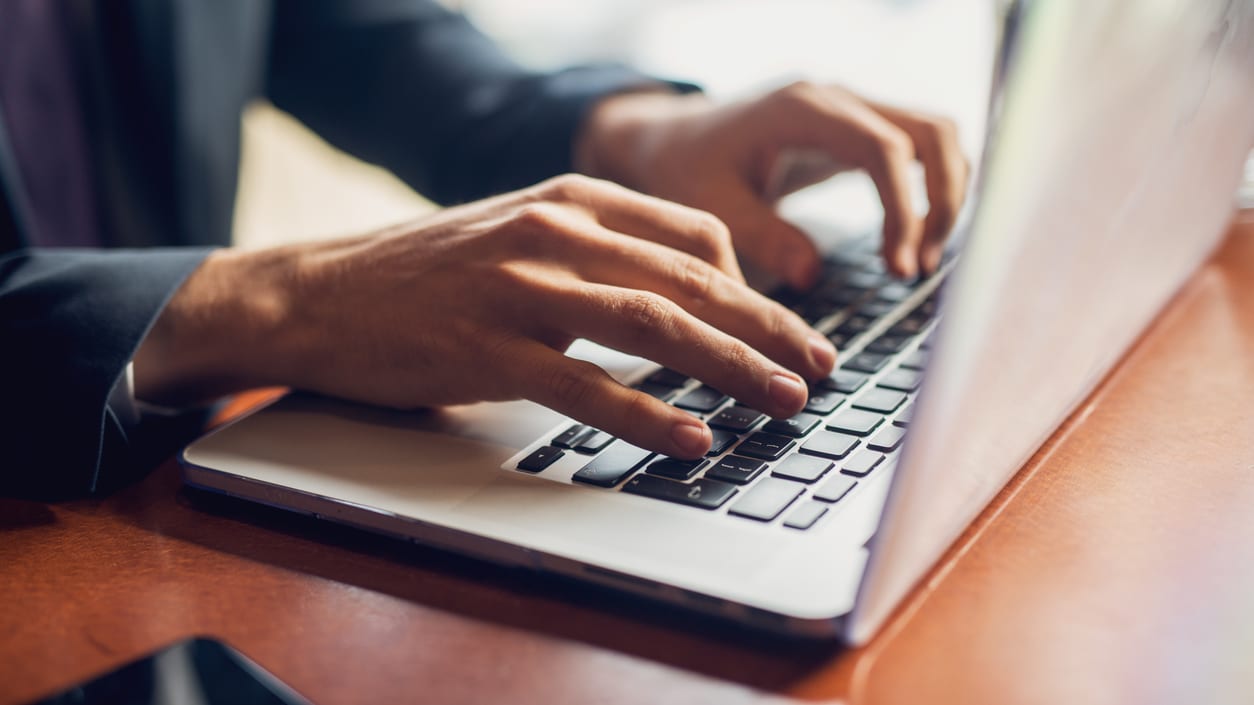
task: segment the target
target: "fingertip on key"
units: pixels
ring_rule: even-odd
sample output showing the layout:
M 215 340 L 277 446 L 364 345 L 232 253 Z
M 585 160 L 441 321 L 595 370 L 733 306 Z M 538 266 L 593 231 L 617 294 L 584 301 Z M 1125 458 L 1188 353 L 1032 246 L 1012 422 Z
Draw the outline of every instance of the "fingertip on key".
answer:
M 917 264 L 905 248 L 899 248 L 893 258 L 893 262 L 896 275 L 903 279 L 913 279 L 917 274 Z
M 941 245 L 933 244 L 925 247 L 921 255 L 921 265 L 924 272 L 929 275 L 935 272 L 938 268 L 941 260 L 942 252 Z
M 790 374 L 776 373 L 771 377 L 768 387 L 768 393 L 772 401 L 782 409 L 790 410 L 794 413 L 802 408 L 808 399 L 808 393 L 804 384 L 800 379 Z
M 837 351 L 833 344 L 825 337 L 816 331 L 811 331 L 808 340 L 809 354 L 812 365 L 818 375 L 826 375 L 831 371 L 835 364 L 837 357 Z
M 701 457 L 708 451 L 712 442 L 712 434 L 705 424 L 695 420 L 677 422 L 671 429 L 671 438 L 683 457 Z

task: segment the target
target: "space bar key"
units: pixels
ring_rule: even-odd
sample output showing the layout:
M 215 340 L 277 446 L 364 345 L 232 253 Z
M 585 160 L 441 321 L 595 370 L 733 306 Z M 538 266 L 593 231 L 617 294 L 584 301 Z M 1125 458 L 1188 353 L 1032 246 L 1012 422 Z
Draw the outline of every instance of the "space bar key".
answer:
M 649 475 L 636 475 L 621 488 L 625 492 L 706 509 L 716 509 L 736 493 L 737 487 L 729 483 L 705 479 L 699 479 L 689 483 L 682 483 Z

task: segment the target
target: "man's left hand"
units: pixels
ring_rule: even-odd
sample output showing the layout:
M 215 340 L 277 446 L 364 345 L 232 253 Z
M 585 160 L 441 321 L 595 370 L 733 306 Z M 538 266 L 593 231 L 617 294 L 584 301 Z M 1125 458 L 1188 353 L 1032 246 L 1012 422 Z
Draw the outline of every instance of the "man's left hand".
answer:
M 614 95 L 594 105 L 576 142 L 576 169 L 651 194 L 705 210 L 718 216 L 730 227 L 739 255 L 798 289 L 809 287 L 818 275 L 821 257 L 808 237 L 776 214 L 776 201 L 782 196 L 848 168 L 865 170 L 874 182 L 884 207 L 883 257 L 890 272 L 905 278 L 936 270 L 945 239 L 954 224 L 965 196 L 969 167 L 960 150 L 955 125 L 947 119 L 872 102 L 841 88 L 801 82 L 782 88 L 756 100 L 716 106 L 704 96 L 648 92 Z M 929 208 L 924 217 L 916 213 L 908 171 L 913 161 L 923 164 Z M 822 155 L 818 169 L 795 170 L 785 182 L 777 183 L 782 158 L 793 153 Z

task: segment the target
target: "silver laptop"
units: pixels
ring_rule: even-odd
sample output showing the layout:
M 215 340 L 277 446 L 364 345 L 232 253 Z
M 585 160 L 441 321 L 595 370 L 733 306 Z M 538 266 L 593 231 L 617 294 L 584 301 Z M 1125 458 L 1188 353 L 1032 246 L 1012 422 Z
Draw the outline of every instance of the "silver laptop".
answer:
M 1018 21 L 1004 39 L 1009 57 L 969 228 L 938 276 L 918 283 L 893 282 L 884 275 L 872 241 L 848 243 L 832 254 L 826 279 L 812 292 L 786 301 L 841 345 L 839 369 L 815 388 L 805 414 L 790 420 L 771 420 L 688 377 L 590 344 L 578 343 L 570 353 L 599 363 L 616 376 L 708 420 L 718 439 L 712 455 L 696 465 L 659 458 L 528 402 L 471 405 L 409 415 L 293 394 L 193 443 L 183 456 L 187 484 L 492 560 L 567 575 L 771 630 L 865 642 L 972 519 L 1115 364 L 1223 236 L 1254 133 L 1254 2 L 1247 0 L 1110 1 L 1042 0 L 1011 13 Z

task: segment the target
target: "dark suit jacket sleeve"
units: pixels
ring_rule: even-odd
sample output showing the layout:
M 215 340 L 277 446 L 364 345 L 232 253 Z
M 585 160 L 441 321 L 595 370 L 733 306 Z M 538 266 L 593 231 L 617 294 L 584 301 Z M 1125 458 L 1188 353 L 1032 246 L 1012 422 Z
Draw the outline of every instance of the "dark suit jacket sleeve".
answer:
M 276 3 L 267 92 L 277 106 L 290 112 L 342 149 L 390 169 L 423 194 L 441 203 L 460 202 L 525 186 L 571 169 L 572 140 L 585 111 L 593 101 L 608 94 L 647 85 L 668 85 L 680 91 L 696 89 L 688 84 L 664 83 L 615 65 L 577 67 L 554 73 L 530 72 L 517 65 L 460 16 L 428 0 L 280 0 Z
M 5 373 L 3 401 L 0 405 L 0 495 L 55 497 L 94 491 L 120 479 L 102 468 L 131 466 L 125 457 L 131 450 L 124 428 L 106 401 L 165 302 L 209 251 L 187 248 L 143 251 L 21 250 L 0 254 L 0 367 Z

